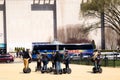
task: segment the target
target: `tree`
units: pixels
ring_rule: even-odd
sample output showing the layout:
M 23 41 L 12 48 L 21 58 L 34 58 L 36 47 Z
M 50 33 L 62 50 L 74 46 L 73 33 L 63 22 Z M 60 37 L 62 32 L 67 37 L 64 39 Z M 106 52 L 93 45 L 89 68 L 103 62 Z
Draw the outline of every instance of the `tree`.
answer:
M 63 27 L 58 30 L 58 40 L 64 43 L 84 43 L 82 42 L 87 43 L 91 41 L 88 39 L 88 34 L 90 33 L 87 33 L 87 27 L 83 27 L 85 26 L 79 24 L 73 25 L 69 24 L 71 25 L 63 26 L 66 27 L 66 31 Z M 67 40 L 67 41 L 66 42 L 66 40 Z
M 110 28 L 106 28 L 105 36 L 106 38 L 106 49 L 116 49 L 118 45 L 117 43 L 117 39 L 118 37 L 116 32 Z
M 95 13 L 98 13 L 100 15 L 101 19 L 101 46 L 102 44 L 101 49 L 105 49 L 105 31 L 104 26 L 105 28 L 105 23 L 104 22 L 106 21 L 112 25 L 111 28 L 115 30 L 119 35 L 120 31 L 120 23 L 119 25 L 120 21 L 120 15 L 119 17 L 120 13 L 120 12 L 117 7 L 120 5 L 120 0 L 87 0 L 87 2 L 84 2 L 84 0 L 82 0 L 81 9 L 82 13 L 84 14 L 86 12 L 90 13 L 91 11 Z M 113 17 L 114 14 L 115 17 L 114 18 L 110 18 Z M 116 14 L 119 16 L 115 16 Z M 115 24 L 118 23 L 118 25 Z
M 111 5 L 105 12 L 105 19 L 107 25 L 109 26 L 105 26 L 112 29 L 119 35 L 120 35 L 120 9 L 116 7 L 116 6 L 111 4 Z M 108 15 L 108 13 L 109 13 L 109 14 Z

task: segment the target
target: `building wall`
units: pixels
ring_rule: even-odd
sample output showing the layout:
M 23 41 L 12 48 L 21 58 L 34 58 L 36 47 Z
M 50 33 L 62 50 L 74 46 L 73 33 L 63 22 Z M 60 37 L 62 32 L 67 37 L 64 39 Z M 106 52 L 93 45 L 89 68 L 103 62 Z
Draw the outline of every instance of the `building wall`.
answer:
M 53 41 L 54 34 L 53 23 L 53 11 L 35 11 L 31 10 L 31 5 L 33 4 L 33 0 L 6 0 L 6 16 L 7 34 L 7 51 L 14 51 L 14 48 L 17 47 L 23 47 L 32 49 L 32 42 L 44 42 Z M 85 23 L 84 20 L 88 25 L 89 23 L 89 21 L 87 22 L 88 21 L 79 16 L 80 8 L 80 4 L 82 0 L 57 0 L 57 24 L 58 30 L 61 26 L 65 25 L 64 26 L 68 24 L 81 24 Z M 0 33 L 3 33 L 3 18 L 1 17 L 0 18 Z M 4 42 L 3 36 L 1 37 L 0 38 L 0 42 Z M 0 16 L 4 16 L 1 10 L 0 12 Z M 36 0 L 37 3 L 38 0 Z M 3 35 L 5 34 L 1 34 Z M 90 21 L 91 23 L 91 20 Z
M 0 10 L 0 44 L 4 43 L 4 35 L 3 32 L 4 34 L 3 29 L 3 11 L 1 7 Z M 0 1 L 0 8 L 3 3 L 3 1 Z
M 45 42 L 53 39 L 53 19 L 52 15 L 53 17 L 52 11 L 32 11 L 31 8 L 31 4 L 34 2 L 31 0 L 7 0 L 6 5 L 7 24 L 7 45 L 8 51 L 11 50 L 13 50 L 13 47 L 20 47 L 31 48 L 32 46 L 32 42 Z

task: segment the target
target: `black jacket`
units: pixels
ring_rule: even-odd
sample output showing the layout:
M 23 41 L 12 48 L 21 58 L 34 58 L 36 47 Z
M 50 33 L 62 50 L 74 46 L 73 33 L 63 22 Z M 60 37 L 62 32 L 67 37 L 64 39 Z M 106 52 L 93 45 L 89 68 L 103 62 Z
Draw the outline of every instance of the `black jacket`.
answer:
M 60 53 L 56 53 L 55 58 L 55 63 L 56 61 L 61 62 L 62 61 L 62 57 Z
M 29 52 L 24 52 L 23 54 L 23 58 L 30 58 Z

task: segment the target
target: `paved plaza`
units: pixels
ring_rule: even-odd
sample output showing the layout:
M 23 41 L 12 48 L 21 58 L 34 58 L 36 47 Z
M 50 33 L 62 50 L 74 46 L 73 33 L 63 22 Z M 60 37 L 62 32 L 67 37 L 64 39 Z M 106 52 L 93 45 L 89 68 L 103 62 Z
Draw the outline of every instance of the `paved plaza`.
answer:
M 31 73 L 25 74 L 22 72 L 23 66 L 22 60 L 20 59 L 15 59 L 15 61 L 16 62 L 7 64 L 5 63 L 0 63 L 0 80 L 120 80 L 120 68 L 112 68 L 102 67 L 103 71 L 103 73 L 99 74 L 101 73 L 93 74 L 92 71 L 92 67 L 94 66 L 88 66 L 80 65 L 70 64 L 70 66 L 72 69 L 72 73 L 70 74 L 55 75 L 52 73 L 46 73 L 42 74 L 42 73 L 38 71 L 39 72 L 35 72 L 35 70 L 36 62 L 32 62 L 30 65 L 31 71 L 32 69 Z M 50 62 L 48 66 L 50 67 L 51 66 Z M 63 67 L 64 67 L 63 63 L 62 66 Z

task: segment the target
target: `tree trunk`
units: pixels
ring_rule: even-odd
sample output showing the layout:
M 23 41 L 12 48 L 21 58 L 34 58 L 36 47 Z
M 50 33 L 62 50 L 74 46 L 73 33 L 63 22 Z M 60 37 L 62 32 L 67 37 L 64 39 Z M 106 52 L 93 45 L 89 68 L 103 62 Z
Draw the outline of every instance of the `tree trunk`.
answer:
M 105 30 L 104 17 L 104 12 L 101 12 L 101 48 L 102 50 L 105 49 Z

